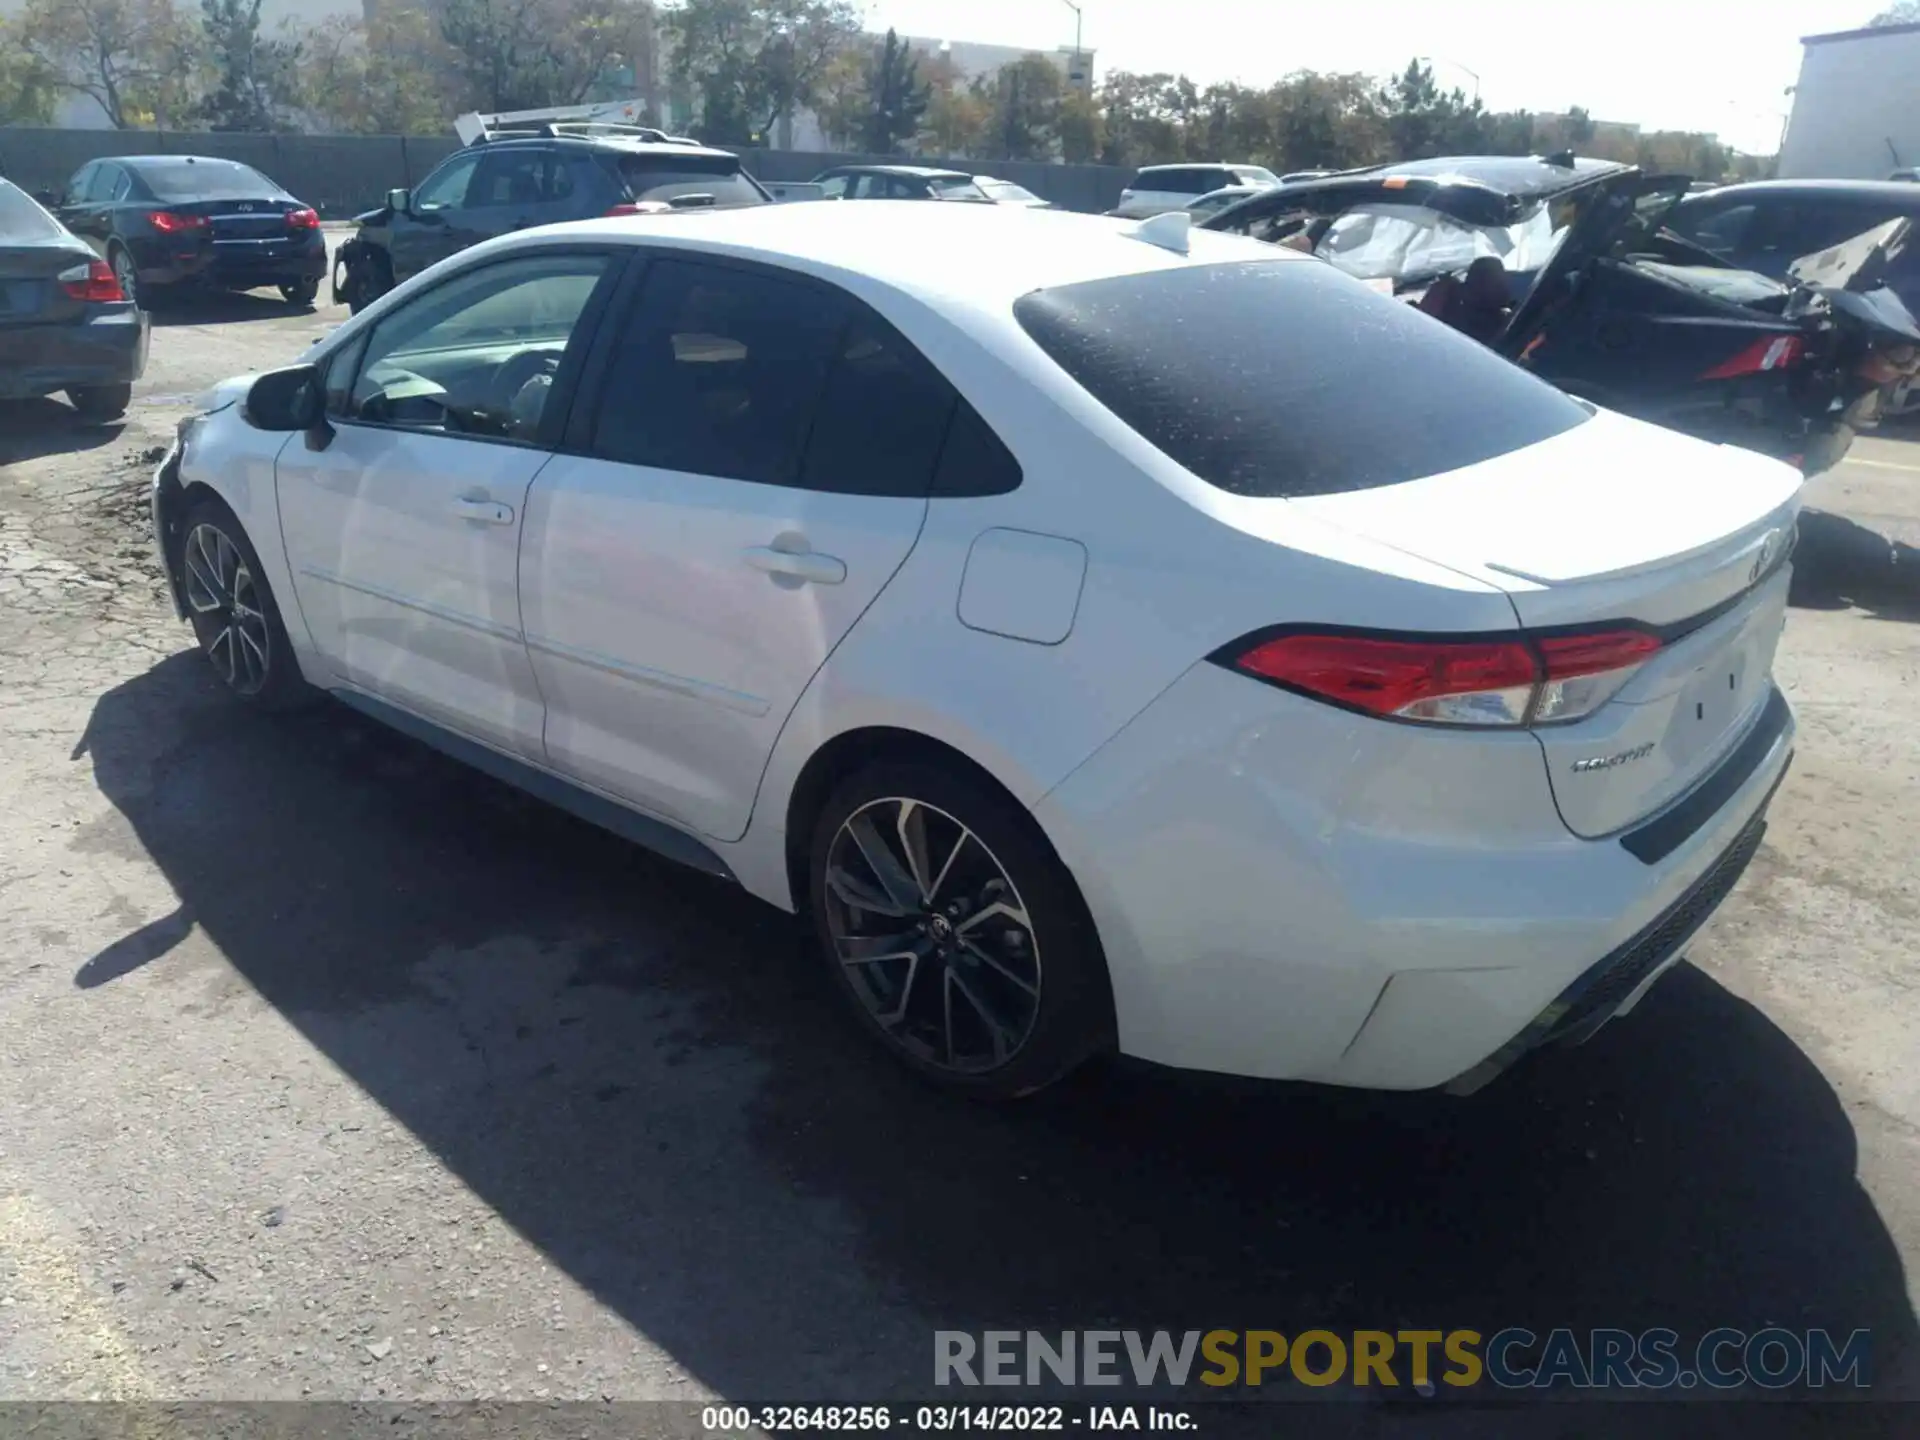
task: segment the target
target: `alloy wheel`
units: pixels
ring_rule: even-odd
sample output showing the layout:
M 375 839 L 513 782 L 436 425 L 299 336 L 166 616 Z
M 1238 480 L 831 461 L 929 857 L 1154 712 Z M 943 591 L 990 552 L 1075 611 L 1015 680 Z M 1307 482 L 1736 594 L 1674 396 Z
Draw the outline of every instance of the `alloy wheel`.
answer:
M 947 812 L 912 798 L 892 797 L 868 801 L 842 823 L 828 850 L 823 901 L 828 932 L 849 987 L 887 1037 L 930 1067 L 975 1075 L 1004 1066 L 1026 1045 L 1039 1015 L 1042 979 L 1041 959 L 1031 919 L 1010 874 L 980 838 Z
M 183 551 L 187 603 L 203 649 L 225 683 L 238 694 L 250 696 L 260 693 L 268 681 L 271 659 L 271 636 L 253 575 L 237 544 L 215 524 L 201 522 L 188 533 Z
M 138 288 L 137 272 L 127 251 L 120 249 L 114 249 L 111 259 L 111 267 L 126 299 L 137 307 L 140 303 Z

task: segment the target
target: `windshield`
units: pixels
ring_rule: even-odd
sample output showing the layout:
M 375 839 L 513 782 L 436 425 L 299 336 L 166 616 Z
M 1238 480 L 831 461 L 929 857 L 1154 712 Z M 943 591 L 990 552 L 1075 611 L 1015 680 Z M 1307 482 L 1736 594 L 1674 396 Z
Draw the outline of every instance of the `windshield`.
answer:
M 1483 255 L 1499 259 L 1508 271 L 1527 273 L 1539 270 L 1556 249 L 1566 229 L 1555 225 L 1547 205 L 1536 205 L 1526 217 L 1511 226 L 1474 226 L 1419 206 L 1368 201 L 1338 216 L 1317 240 L 1313 253 L 1361 280 L 1390 279 L 1398 283 L 1412 283 L 1464 268 Z
M 236 162 L 221 160 L 181 160 L 138 165 L 133 172 L 157 200 L 168 201 L 275 198 L 283 193 L 277 185 L 249 167 Z
M 620 170 L 634 201 L 670 202 L 679 197 L 694 195 L 712 195 L 715 206 L 740 206 L 770 203 L 770 197 L 741 171 L 737 157 L 708 156 L 632 155 L 621 157 Z
M 971 178 L 959 176 L 937 176 L 931 178 L 929 183 L 936 197 L 942 199 L 982 199 L 987 197 Z
M 982 190 L 995 200 L 1006 202 L 1029 202 L 1039 198 L 1031 192 L 1014 183 L 1000 180 L 981 180 L 976 182 Z

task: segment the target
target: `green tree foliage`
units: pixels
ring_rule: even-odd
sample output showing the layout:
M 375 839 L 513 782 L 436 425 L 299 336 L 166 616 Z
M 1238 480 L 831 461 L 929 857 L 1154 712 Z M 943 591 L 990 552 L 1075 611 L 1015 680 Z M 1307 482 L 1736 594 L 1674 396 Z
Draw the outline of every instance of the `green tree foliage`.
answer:
M 0 125 L 46 125 L 52 122 L 60 90 L 55 75 L 42 60 L 30 52 L 20 34 L 18 23 L 0 19 Z
M 218 131 L 265 131 L 277 128 L 276 113 L 294 98 L 302 46 L 298 40 L 264 38 L 260 32 L 262 0 L 202 0 L 202 32 L 211 78 L 201 109 L 211 129 Z
M 696 129 L 703 138 L 716 143 L 746 144 L 767 143 L 777 122 L 815 104 L 836 61 L 860 35 L 858 11 L 846 0 L 683 0 L 663 16 L 673 44 L 671 71 L 674 80 L 699 97 L 701 119 Z
M 1014 160 L 1052 159 L 1058 139 L 1066 82 L 1059 67 L 1047 57 L 1032 53 L 975 82 L 974 94 L 991 106 L 988 133 L 989 153 L 995 158 Z
M 438 26 L 458 95 L 482 111 L 502 111 L 579 103 L 628 62 L 625 47 L 633 26 L 633 0 L 438 0 Z
M 13 58 L 36 67 L 60 91 L 93 99 L 113 127 L 121 130 L 151 124 L 181 128 L 191 110 L 199 47 L 194 28 L 183 21 L 170 0 L 28 0 L 11 33 L 18 46 Z
M 449 117 L 480 106 L 454 90 L 452 71 L 435 23 L 416 5 L 384 4 L 365 20 L 345 14 L 332 17 L 305 35 L 296 106 L 326 130 L 362 134 L 438 134 L 448 129 Z
M 1898 1 L 1874 16 L 1869 22 L 1870 27 L 1875 27 L 1920 22 L 1920 0 L 1896 0 Z
M 868 107 L 862 140 L 865 151 L 872 154 L 894 154 L 918 136 L 930 102 L 930 86 L 920 77 L 917 57 L 890 27 L 881 46 L 876 47 L 866 74 Z

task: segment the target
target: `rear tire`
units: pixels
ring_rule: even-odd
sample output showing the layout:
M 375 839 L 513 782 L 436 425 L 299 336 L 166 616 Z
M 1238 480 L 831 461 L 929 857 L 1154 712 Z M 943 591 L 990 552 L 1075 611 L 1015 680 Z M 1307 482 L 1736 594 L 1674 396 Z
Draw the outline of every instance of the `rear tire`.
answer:
M 129 252 L 122 245 L 114 244 L 108 248 L 107 260 L 126 299 L 137 308 L 145 308 L 145 301 L 141 290 L 136 267 Z
M 131 402 L 132 384 L 89 387 L 71 387 L 66 392 L 69 400 L 82 418 L 91 422 L 111 421 L 124 415 Z
M 318 295 L 319 283 L 318 279 L 307 279 L 278 286 L 281 295 L 288 304 L 297 308 L 312 308 Z
M 177 558 L 188 613 L 201 649 L 228 693 L 252 707 L 272 711 L 294 709 L 318 699 L 318 693 L 301 678 L 280 612 L 253 546 L 232 511 L 222 501 L 207 495 L 190 506 L 181 527 L 181 549 Z
M 880 762 L 837 786 L 815 821 L 808 859 L 808 902 L 816 939 L 835 986 L 849 1003 L 862 1029 L 909 1069 L 944 1089 L 985 1100 L 1007 1100 L 1033 1093 L 1061 1078 L 1109 1042 L 1111 1003 L 1103 956 L 1072 879 L 1028 815 L 1004 794 L 968 775 L 920 762 Z

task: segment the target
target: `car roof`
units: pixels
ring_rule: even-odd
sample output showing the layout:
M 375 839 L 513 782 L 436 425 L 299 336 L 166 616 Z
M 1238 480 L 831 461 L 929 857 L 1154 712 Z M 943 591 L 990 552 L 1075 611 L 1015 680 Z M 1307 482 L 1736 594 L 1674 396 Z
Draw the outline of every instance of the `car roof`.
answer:
M 1742 182 L 1720 186 L 1709 192 L 1717 201 L 1731 197 L 1793 199 L 1829 198 L 1854 199 L 1895 204 L 1920 212 L 1920 187 L 1910 182 L 1875 180 L 1803 179 Z
M 833 167 L 823 174 L 867 173 L 893 175 L 912 178 L 952 178 L 973 179 L 971 175 L 965 172 L 940 168 L 905 165 L 875 164 L 852 164 Z
M 1255 166 L 1250 162 L 1198 161 L 1159 164 L 1141 167 L 1136 173 L 1143 176 L 1156 173 L 1179 170 L 1206 169 L 1233 170 L 1263 168 Z
M 881 200 L 859 205 L 810 204 L 774 205 L 573 222 L 484 243 L 490 251 L 530 241 L 532 233 L 549 240 L 610 239 L 774 264 L 834 282 L 869 299 L 877 290 L 904 293 L 950 315 L 988 310 L 1004 315 L 1017 298 L 1038 289 L 1121 275 L 1200 264 L 1294 259 L 1296 254 L 1243 237 L 1191 230 L 1188 254 L 1172 251 L 1138 237 L 1139 222 L 1007 206 L 928 206 L 921 202 Z
M 1440 181 L 1460 180 L 1518 198 L 1531 198 L 1554 194 L 1598 178 L 1634 169 L 1629 164 L 1590 157 L 1572 157 L 1569 164 L 1539 156 L 1454 156 L 1389 164 L 1360 172 L 1342 172 L 1351 175 L 1407 176 Z
M 580 135 L 561 134 L 550 136 L 518 135 L 479 141 L 463 148 L 462 153 L 484 153 L 501 150 L 542 149 L 556 146 L 633 154 L 688 156 L 739 160 L 737 153 L 722 148 L 681 143 L 649 141 L 622 135 Z
M 97 157 L 100 161 L 119 164 L 135 170 L 139 170 L 183 162 L 194 164 L 231 165 L 250 170 L 256 169 L 247 162 L 226 157 L 183 154 L 148 154 L 142 155 Z

